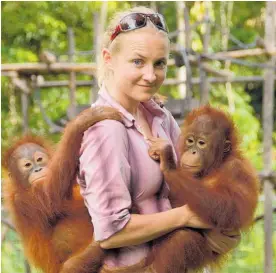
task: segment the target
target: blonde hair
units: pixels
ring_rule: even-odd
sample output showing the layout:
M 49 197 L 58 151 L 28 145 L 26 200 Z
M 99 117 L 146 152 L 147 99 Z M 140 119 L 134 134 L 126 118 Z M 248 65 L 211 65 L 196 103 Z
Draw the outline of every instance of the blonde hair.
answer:
M 119 52 L 120 48 L 120 38 L 121 36 L 116 37 L 112 42 L 110 38 L 114 31 L 117 25 L 118 25 L 122 18 L 129 14 L 134 13 L 143 13 L 148 14 L 157 13 L 153 9 L 142 6 L 138 6 L 127 10 L 118 12 L 114 14 L 114 15 L 110 21 L 103 36 L 102 42 L 101 51 L 105 48 L 109 49 L 112 53 Z M 102 54 L 101 54 L 99 62 L 97 74 L 99 88 L 103 83 L 104 79 L 107 77 L 109 72 L 105 65 Z

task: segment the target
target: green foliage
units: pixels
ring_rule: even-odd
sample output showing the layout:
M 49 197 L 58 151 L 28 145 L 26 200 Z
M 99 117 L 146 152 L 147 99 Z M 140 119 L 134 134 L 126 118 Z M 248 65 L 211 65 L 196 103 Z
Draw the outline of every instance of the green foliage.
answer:
M 6 236 L 7 236 L 6 241 L 2 244 L 1 248 L 2 252 L 6 254 L 2 256 L 1 263 L 1 268 L 3 272 L 9 272 L 12 268 L 14 272 L 25 272 L 24 269 L 24 257 L 21 246 L 16 233 L 10 230 Z M 15 263 L 16 259 L 18 262 Z
M 1 271 L 4 272 L 13 272 L 22 273 L 26 272 L 25 258 L 24 255 L 22 246 L 19 238 L 16 232 L 12 231 L 13 230 L 8 230 L 5 240 L 1 245 L 2 256 L 1 263 Z M 34 268 L 32 268 L 31 272 L 34 273 L 39 273 L 41 272 Z M 2 226 L 2 231 L 4 227 L 6 226 Z
M 226 265 L 222 271 L 223 273 L 240 272 L 246 273 L 259 272 L 263 272 L 264 266 L 264 230 L 263 221 L 258 221 L 252 228 L 250 232 L 242 236 L 242 240 L 238 248 L 232 253 L 231 257 Z M 275 230 L 276 222 L 276 217 L 274 213 L 273 222 L 274 229 L 273 240 L 273 250 L 275 254 L 276 248 L 276 228 Z M 257 211 L 257 215 L 263 215 L 264 211 L 263 203 L 258 205 Z M 273 267 L 275 271 L 276 268 L 276 263 L 274 258 L 273 263 Z M 274 207 L 276 204 L 276 202 L 274 202 Z
M 260 126 L 260 122 L 255 116 L 254 110 L 250 104 L 251 97 L 240 87 L 235 87 L 232 93 L 234 104 L 234 110 L 231 114 L 241 138 L 241 147 L 246 156 L 250 159 L 253 165 L 258 169 L 262 169 L 262 146 L 259 138 Z M 217 106 L 229 112 L 228 103 L 228 98 L 227 94 L 224 90 L 225 87 L 221 85 L 218 85 L 217 88 L 212 90 L 211 97 L 211 102 L 213 102 L 213 105 Z

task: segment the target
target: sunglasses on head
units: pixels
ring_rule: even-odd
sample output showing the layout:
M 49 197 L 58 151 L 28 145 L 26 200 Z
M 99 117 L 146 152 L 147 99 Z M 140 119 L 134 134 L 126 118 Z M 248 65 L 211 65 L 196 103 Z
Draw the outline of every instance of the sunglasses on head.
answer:
M 112 34 L 110 40 L 113 41 L 116 37 L 118 35 L 122 32 L 125 32 L 141 28 L 147 25 L 147 18 L 149 18 L 152 23 L 159 29 L 164 30 L 162 31 L 168 32 L 164 18 L 161 14 L 156 13 L 152 14 L 136 13 L 132 13 L 128 15 L 127 15 L 121 19 L 119 23 Z

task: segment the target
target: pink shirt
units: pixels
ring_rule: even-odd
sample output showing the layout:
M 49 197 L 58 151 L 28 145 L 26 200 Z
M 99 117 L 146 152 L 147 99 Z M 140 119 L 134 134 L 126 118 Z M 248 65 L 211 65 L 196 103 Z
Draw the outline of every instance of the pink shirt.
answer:
M 103 86 L 99 92 L 99 99 L 92 105 L 100 105 L 111 106 L 119 110 L 123 115 L 123 124 L 113 120 L 106 120 L 99 122 L 85 132 L 80 152 L 80 169 L 78 179 L 85 202 L 91 216 L 94 229 L 94 237 L 97 242 L 108 238 L 123 228 L 130 219 L 131 209 L 135 207 L 139 214 L 151 214 L 171 209 L 168 195 L 169 189 L 163 178 L 160 168 L 159 163 L 151 159 L 148 154 L 148 144 L 136 126 L 134 117 L 112 98 Z M 140 108 L 145 114 L 151 128 L 153 136 L 167 139 L 175 148 L 180 132 L 179 127 L 169 112 L 151 100 L 140 104 Z M 133 265 L 148 255 L 149 243 L 139 245 L 119 248 L 109 250 L 104 262 L 109 267 Z

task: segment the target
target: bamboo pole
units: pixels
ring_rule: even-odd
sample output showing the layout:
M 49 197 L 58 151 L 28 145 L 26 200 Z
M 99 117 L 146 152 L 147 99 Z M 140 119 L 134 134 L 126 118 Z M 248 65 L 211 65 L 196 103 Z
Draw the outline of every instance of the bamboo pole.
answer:
M 267 50 L 262 48 L 246 49 L 231 51 L 223 52 L 219 52 L 212 54 L 212 56 L 217 57 L 224 57 L 237 58 L 241 58 L 258 56 L 266 54 L 268 55 L 275 56 L 276 54 L 276 48 L 274 47 L 273 47 L 269 50 Z
M 59 81 L 45 81 L 36 85 L 39 88 L 44 88 L 61 87 L 69 87 L 70 82 L 67 80 L 61 80 Z M 96 85 L 96 82 L 93 80 L 80 80 L 76 81 L 76 86 L 80 86 L 84 87 L 87 86 L 91 86 Z
M 185 53 L 184 58 L 186 58 L 186 82 L 187 80 L 186 87 L 186 96 L 188 100 L 188 109 L 186 110 L 190 111 L 192 109 L 191 105 L 192 101 L 192 87 L 193 87 L 191 79 L 192 79 L 192 71 L 189 58 L 187 54 L 186 55 Z M 190 49 L 192 40 L 191 39 L 191 30 L 190 25 L 189 10 L 185 2 L 184 3 L 184 15 L 185 35 L 185 47 L 186 49 Z
M 95 50 L 95 57 L 96 67 L 99 68 L 99 66 L 101 50 L 99 39 L 99 16 L 98 12 L 94 12 L 93 15 L 93 30 L 94 28 L 93 37 L 93 42 Z M 96 100 L 97 94 L 97 89 L 98 85 L 96 82 L 96 85 L 92 88 L 91 89 L 91 93 L 90 101 L 91 103 Z M 95 78 L 97 82 L 97 78 L 95 76 Z
M 70 102 L 68 114 L 70 120 L 76 116 L 76 73 L 73 71 L 71 71 L 69 77 L 69 98 Z M 74 38 L 74 33 L 72 28 L 69 28 L 68 31 L 68 45 L 69 49 L 68 52 L 69 62 L 74 62 L 75 43 Z
M 26 259 L 24 262 L 25 269 L 25 273 L 31 273 L 31 269 L 30 265 Z
M 207 80 L 208 84 L 210 83 L 215 84 L 219 84 L 227 82 L 235 83 L 250 82 L 261 82 L 265 79 L 264 78 L 263 76 L 238 76 L 234 77 L 208 77 Z M 38 89 L 39 88 L 43 88 L 62 87 L 68 87 L 69 85 L 69 81 L 67 80 L 61 80 L 59 81 L 46 81 L 37 84 Z M 76 86 L 84 86 L 82 87 L 94 85 L 96 86 L 97 84 L 95 80 L 80 80 L 76 81 Z M 178 85 L 181 83 L 186 83 L 186 81 L 180 81 L 176 79 L 172 78 L 168 78 L 164 81 L 163 85 Z M 192 80 L 191 81 L 192 85 L 199 85 L 202 79 L 195 77 L 190 79 Z M 273 78 L 275 82 L 276 81 L 276 77 L 274 76 Z
M 209 21 L 210 23 L 210 10 L 212 6 L 212 2 L 207 1 L 205 3 L 204 1 L 205 11 L 205 18 L 206 22 L 204 26 L 205 30 L 204 29 L 203 42 L 203 53 L 207 54 L 210 41 L 210 37 L 211 27 Z M 200 85 L 200 90 L 201 94 L 200 99 L 200 104 L 205 104 L 208 102 L 210 86 L 209 87 L 207 76 L 206 69 L 203 68 L 203 64 L 201 61 L 199 65 L 200 77 L 201 80 Z
M 21 106 L 23 119 L 22 122 L 23 132 L 24 134 L 28 133 L 29 129 L 29 124 L 28 112 L 29 106 L 29 99 L 28 94 L 24 93 L 26 92 L 21 92 Z
M 208 85 L 209 83 L 216 84 L 220 84 L 224 83 L 228 81 L 233 83 L 252 82 L 261 82 L 265 79 L 264 78 L 263 76 L 238 76 L 240 77 L 235 77 L 227 79 L 228 78 L 215 77 L 211 77 L 207 78 Z M 59 81 L 45 81 L 36 85 L 39 88 L 43 88 L 62 87 L 68 87 L 69 85 L 69 81 L 67 80 L 63 80 Z M 77 81 L 76 82 L 76 86 L 83 86 L 83 87 L 87 86 L 96 85 L 96 81 L 92 80 L 79 80 Z M 168 86 L 169 85 L 177 85 L 181 83 L 185 83 L 185 81 L 181 82 L 179 80 L 172 78 L 167 78 L 164 82 L 163 86 L 164 85 Z M 202 79 L 198 78 L 192 78 L 191 81 L 193 85 L 199 85 Z M 276 81 L 276 77 L 273 77 L 274 81 Z
M 77 72 L 81 72 L 88 71 L 95 72 L 96 70 L 96 65 L 92 63 L 56 63 L 48 65 L 43 63 L 18 63 L 16 64 L 3 64 L 1 65 L 1 69 L 2 73 L 17 72 L 20 74 L 39 74 L 60 73 Z
M 228 70 L 222 69 L 219 70 L 214 68 L 206 62 L 204 61 L 199 61 L 199 59 L 195 56 L 193 56 L 189 55 L 188 58 L 190 65 L 198 66 L 201 62 L 202 69 L 207 72 L 210 73 L 212 73 L 218 76 L 225 77 L 229 77 L 234 75 L 234 73 Z M 175 45 L 171 47 L 171 52 L 175 52 L 179 53 L 179 46 Z M 168 66 L 174 66 L 175 64 L 175 60 L 173 59 L 169 59 L 168 62 Z M 186 47 L 187 49 L 187 46 Z
M 265 79 L 264 78 L 263 76 L 238 76 L 229 78 L 213 77 L 208 77 L 207 79 L 208 83 L 216 84 L 228 82 L 234 83 L 253 82 L 261 82 Z M 180 81 L 176 79 L 171 78 L 167 78 L 164 82 L 163 85 L 177 85 L 181 83 L 185 83 L 185 81 Z M 197 85 L 200 84 L 200 78 L 192 78 L 191 81 L 193 85 Z M 276 76 L 272 77 L 273 80 L 276 81 Z
M 1 242 L 3 247 L 3 242 L 4 242 L 7 236 L 7 234 L 9 230 L 10 229 L 6 226 L 3 226 L 1 230 Z
M 227 2 L 221 2 L 220 4 L 221 12 L 220 10 L 221 18 L 221 24 L 222 46 L 222 50 L 227 53 L 230 33 L 230 26 L 233 10 L 233 1 L 229 1 Z M 231 83 L 230 81 L 227 81 L 225 85 L 227 99 L 228 101 L 228 108 L 230 112 L 230 113 L 234 113 L 235 109 L 235 105 L 234 96 Z M 225 60 L 224 67 L 227 70 L 229 70 L 231 65 L 231 61 L 229 60 Z
M 177 79 L 182 83 L 178 85 L 178 92 L 181 98 L 185 98 L 187 95 L 187 83 L 186 78 L 187 80 L 186 73 L 186 69 L 188 69 L 184 66 L 181 66 L 176 73 L 177 75 Z M 184 14 L 185 4 L 183 1 L 179 1 L 175 3 L 176 7 L 177 15 L 176 13 L 177 19 L 177 28 L 180 29 L 187 28 L 187 26 L 185 26 Z M 183 47 L 185 46 L 185 34 L 186 33 L 182 32 L 177 36 L 177 44 L 178 44 Z M 186 84 L 183 83 L 185 82 Z
M 101 56 L 101 48 L 103 36 L 107 15 L 108 3 L 107 1 L 103 1 L 101 5 L 100 15 L 98 14 L 96 15 L 95 20 L 95 26 L 96 34 L 95 39 L 96 45 L 95 50 L 96 48 L 96 64 L 98 68 L 100 62 Z
M 274 95 L 274 81 L 275 73 L 273 69 L 264 69 L 264 85 L 263 108 L 263 128 L 264 132 L 263 143 L 263 150 L 264 172 L 270 173 L 272 168 L 272 143 L 273 121 Z M 264 273 L 273 273 L 273 248 L 272 244 L 273 236 L 273 209 L 272 205 L 273 193 L 273 189 L 272 185 L 269 180 L 265 179 L 264 184 L 264 190 L 265 200 L 264 205 L 265 213 L 264 220 L 265 240 L 264 244 L 265 250 L 265 254 Z M 275 35 L 276 27 L 276 3 L 274 2 L 267 1 L 266 5 L 265 38 L 265 48 L 271 48 L 275 47 L 276 43 L 276 33 Z M 276 61 L 275 56 L 272 56 L 268 62 L 269 65 L 275 65 Z
M 2 216 L 1 220 L 1 224 L 2 223 L 12 230 L 15 231 L 16 231 L 16 230 L 13 224 L 10 220 L 11 219 L 6 218 Z
M 151 9 L 152 9 L 157 12 L 157 2 L 155 1 L 150 1 L 150 5 Z

